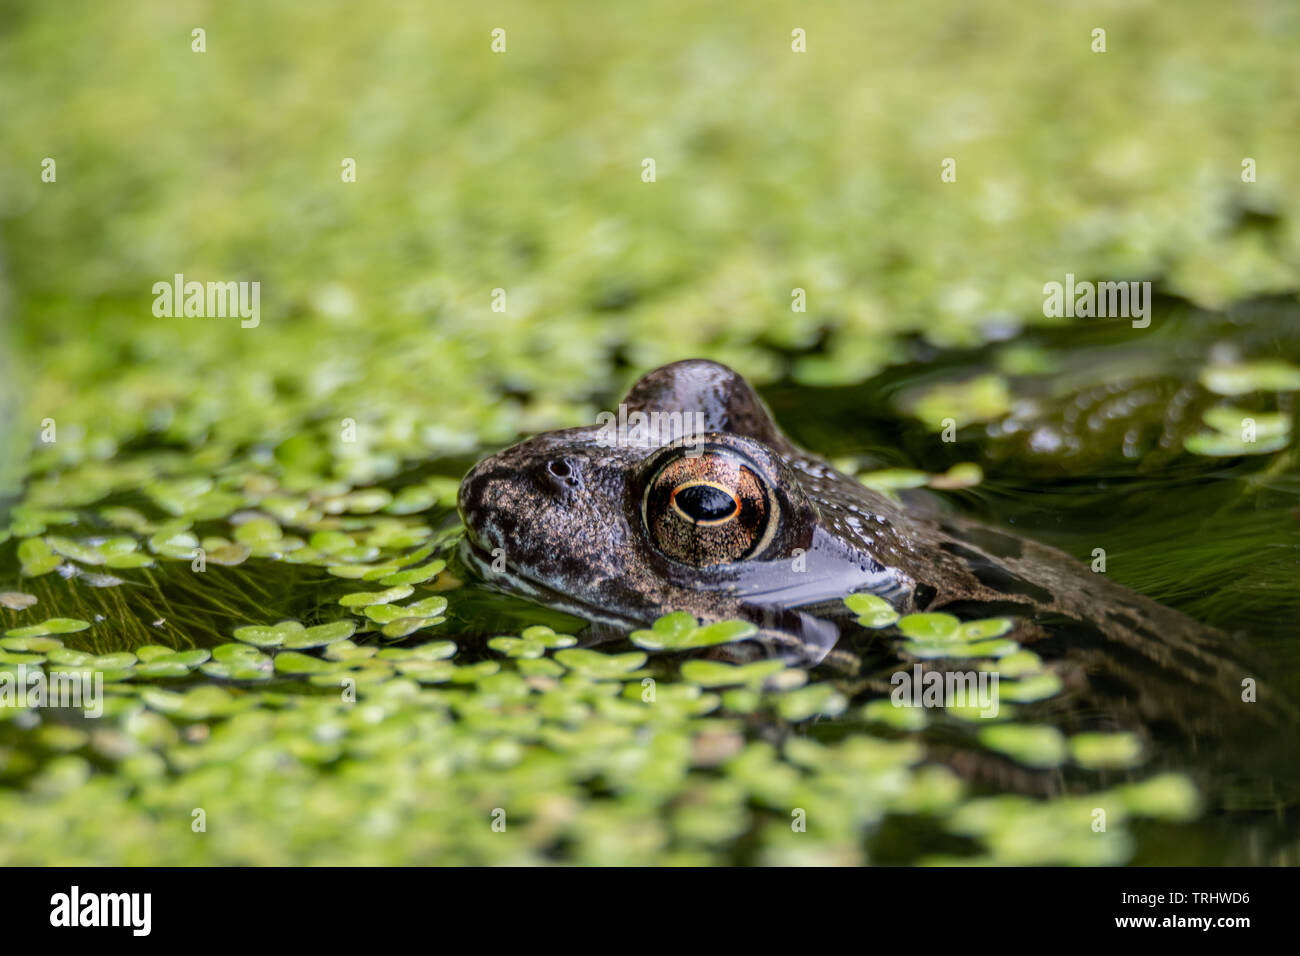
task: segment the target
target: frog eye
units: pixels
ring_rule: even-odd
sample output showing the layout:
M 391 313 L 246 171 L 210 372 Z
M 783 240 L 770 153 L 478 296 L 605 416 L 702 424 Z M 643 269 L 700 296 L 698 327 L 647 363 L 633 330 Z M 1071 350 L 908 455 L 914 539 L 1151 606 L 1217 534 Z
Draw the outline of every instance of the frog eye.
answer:
M 664 463 L 648 481 L 642 503 L 643 520 L 654 546 L 669 558 L 699 567 L 727 564 L 757 556 L 770 543 L 779 517 L 779 508 L 769 483 L 758 468 L 737 453 L 710 450 L 693 456 L 684 453 Z

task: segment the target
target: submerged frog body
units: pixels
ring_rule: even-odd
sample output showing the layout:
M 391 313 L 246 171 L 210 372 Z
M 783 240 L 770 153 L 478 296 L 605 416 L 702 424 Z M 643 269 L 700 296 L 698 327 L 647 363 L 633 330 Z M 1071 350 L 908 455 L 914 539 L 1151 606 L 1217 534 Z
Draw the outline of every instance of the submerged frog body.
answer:
M 810 664 L 823 660 L 838 641 L 844 596 L 863 591 L 882 596 L 901 613 L 946 610 L 965 617 L 1005 614 L 1018 618 L 1015 638 L 1068 663 L 1076 675 L 1102 675 L 1119 684 L 1122 706 L 1150 718 L 1159 708 L 1151 677 L 1207 687 L 1221 699 L 1238 686 L 1242 673 L 1218 655 L 1222 636 L 1095 573 L 1056 549 L 976 522 L 898 503 L 838 471 L 788 440 L 754 390 L 734 371 L 711 361 L 676 362 L 647 374 L 628 392 L 619 420 L 635 426 L 621 431 L 604 424 L 547 432 L 497 453 L 476 465 L 463 480 L 458 503 L 467 529 L 466 561 L 517 592 L 592 620 L 630 629 L 673 611 L 687 611 L 704 620 L 742 618 L 757 622 L 771 645 Z

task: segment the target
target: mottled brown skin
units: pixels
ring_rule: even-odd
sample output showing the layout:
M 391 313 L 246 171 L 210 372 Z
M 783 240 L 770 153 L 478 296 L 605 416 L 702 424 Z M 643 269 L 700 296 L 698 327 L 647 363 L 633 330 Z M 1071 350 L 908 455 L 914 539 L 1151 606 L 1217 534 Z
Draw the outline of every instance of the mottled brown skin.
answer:
M 740 617 L 759 622 L 769 643 L 788 654 L 796 646 L 805 663 L 846 656 L 832 650 L 840 631 L 827 617 L 845 614 L 841 598 L 858 590 L 880 594 L 902 613 L 948 609 L 965 618 L 1003 612 L 1020 618 L 1014 637 L 1035 646 L 1074 687 L 1103 676 L 1113 687 L 1109 710 L 1141 719 L 1171 719 L 1169 702 L 1187 695 L 1163 691 L 1198 684 L 1210 697 L 1231 702 L 1247 674 L 1222 656 L 1224 636 L 1113 582 L 1055 549 L 998 529 L 897 504 L 791 443 L 743 377 L 717 363 L 694 360 L 665 366 L 644 376 L 623 400 L 629 411 L 703 413 L 704 442 L 756 462 L 780 495 L 780 524 L 771 546 L 755 559 L 702 568 L 671 560 L 655 546 L 640 515 L 644 484 L 666 456 L 678 455 L 686 443 L 645 441 L 620 447 L 600 447 L 596 425 L 544 433 L 491 456 L 469 471 L 459 493 L 471 564 L 513 590 L 592 619 L 625 627 L 646 625 L 664 613 L 684 610 L 706 620 Z M 1178 712 L 1172 720 L 1185 728 L 1214 720 L 1212 707 L 1206 714 Z M 505 561 L 505 573 L 491 574 L 493 551 Z

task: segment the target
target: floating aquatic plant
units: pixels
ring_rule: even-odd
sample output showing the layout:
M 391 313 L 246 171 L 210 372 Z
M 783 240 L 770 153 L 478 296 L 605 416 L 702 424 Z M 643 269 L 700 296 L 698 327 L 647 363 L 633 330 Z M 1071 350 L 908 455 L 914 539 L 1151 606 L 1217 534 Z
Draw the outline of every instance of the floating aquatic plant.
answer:
M 1169 291 L 1211 303 L 1299 285 L 1292 228 L 1269 240 L 1223 222 L 1245 188 L 1283 224 L 1300 215 L 1300 192 L 1268 186 L 1300 177 L 1292 128 L 1276 122 L 1279 95 L 1220 96 L 1243 75 L 1294 76 L 1295 58 L 1281 42 L 1220 45 L 1203 57 L 1195 122 L 1188 124 L 1179 84 L 1151 85 L 1153 128 L 1136 149 L 1125 94 L 1144 75 L 1173 75 L 1187 44 L 1167 44 L 1154 10 L 1134 4 L 1109 14 L 1134 54 L 1059 107 L 1060 91 L 1040 82 L 1044 57 L 1075 73 L 1092 67 L 1085 29 L 1055 29 L 1061 13 L 1001 4 L 982 12 L 981 55 L 999 63 L 995 96 L 978 84 L 937 123 L 916 110 L 928 77 L 975 74 L 939 42 L 930 4 L 898 5 L 870 58 L 859 55 L 878 10 L 809 11 L 818 55 L 785 67 L 755 12 L 677 4 L 689 37 L 730 37 L 700 55 L 674 30 L 629 30 L 617 8 L 593 10 L 583 59 L 572 62 L 573 36 L 537 5 L 508 5 L 534 64 L 567 63 L 565 96 L 534 98 L 480 48 L 490 24 L 474 12 L 430 36 L 422 4 L 397 2 L 382 20 L 268 7 L 265 34 L 303 37 L 283 67 L 312 84 L 270 82 L 238 57 L 214 57 L 199 85 L 167 82 L 146 9 L 90 5 L 71 21 L 52 5 L 34 5 L 13 25 L 0 70 L 13 142 L 52 143 L 50 117 L 67 121 L 78 153 L 55 184 L 7 176 L 4 297 L 18 302 L 12 345 L 0 354 L 0 490 L 19 499 L 0 521 L 0 676 L 24 667 L 85 669 L 106 678 L 105 716 L 94 721 L 0 706 L 0 863 L 11 864 L 578 863 L 867 863 L 892 815 L 972 840 L 967 863 L 1121 863 L 1134 855 L 1131 819 L 1189 820 L 1200 801 L 1186 777 L 1162 776 L 1062 799 L 974 798 L 954 773 L 930 761 L 926 733 L 943 733 L 987 757 L 982 717 L 892 706 L 879 686 L 850 688 L 775 660 L 736 665 L 693 655 L 754 638 L 753 625 L 656 622 L 629 641 L 584 646 L 539 622 L 481 620 L 448 568 L 458 480 L 473 455 L 534 430 L 588 422 L 628 372 L 694 353 L 726 360 L 762 383 L 851 386 L 937 346 L 970 346 L 1044 323 L 1039 290 L 1067 262 L 1081 274 L 1161 274 Z M 991 733 L 998 759 L 1049 764 L 1061 748 L 1033 708 L 1053 699 L 1060 678 L 1000 622 L 899 614 L 883 600 L 857 594 L 845 602 L 871 640 L 932 666 L 996 667 L 1019 728 Z M 1078 355 L 1017 341 L 984 368 L 898 394 L 925 431 L 995 422 L 1017 411 L 1019 377 L 1064 381 Z M 464 82 L 443 84 L 418 124 L 369 121 L 356 185 L 327 175 L 342 138 L 318 102 L 354 103 L 354 77 L 333 63 L 376 64 L 376 102 L 399 105 L 408 90 L 382 80 L 453 62 Z M 265 283 L 260 327 L 151 316 L 146 291 L 182 261 Z M 1283 402 L 1300 384 L 1294 364 L 1245 358 L 1186 372 L 1216 395 Z M 867 465 L 880 488 L 970 489 L 984 471 L 943 457 L 928 433 L 921 455 Z M 1246 443 L 1223 410 L 1186 449 L 1223 458 L 1288 447 L 1290 422 L 1256 411 L 1257 441 Z M 1130 736 L 1073 734 L 1064 740 L 1069 773 L 1140 773 L 1142 749 Z M 1185 156 L 1222 157 L 1217 130 L 1230 129 L 1270 164 L 1259 184 L 1236 183 L 1234 162 L 1189 179 Z M 37 62 L 92 45 L 102 81 L 69 100 L 64 85 L 33 83 Z M 609 148 L 631 128 L 654 130 L 664 176 L 653 186 Z M 212 149 L 239 114 L 246 188 L 210 188 L 232 172 Z M 955 132 L 962 150 L 960 183 L 917 185 Z M 1087 118 L 1090 141 L 1057 163 L 1060 123 Z M 868 61 L 880 95 L 864 113 L 845 78 Z M 1200 11 L 1206 37 L 1241 32 L 1228 6 Z M 240 36 L 237 4 L 206 11 L 212 35 Z M 861 145 L 895 143 L 898 162 L 864 166 Z M 491 312 L 487 291 L 509 285 L 509 311 Z M 909 439 L 906 421 L 889 420 L 884 446 Z M 159 145 L 121 163 L 124 142 Z M 57 441 L 35 438 L 44 418 L 57 424 Z M 1107 832 L 1092 830 L 1095 809 L 1109 811 Z

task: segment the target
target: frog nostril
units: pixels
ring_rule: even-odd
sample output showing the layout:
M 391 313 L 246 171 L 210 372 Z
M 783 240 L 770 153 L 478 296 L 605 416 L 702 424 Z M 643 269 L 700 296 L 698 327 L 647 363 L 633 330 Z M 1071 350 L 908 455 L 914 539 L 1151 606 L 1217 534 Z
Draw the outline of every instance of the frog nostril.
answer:
M 569 458 L 557 458 L 547 461 L 541 469 L 541 476 L 545 486 L 558 493 L 566 493 L 580 486 L 580 473 L 577 464 Z

